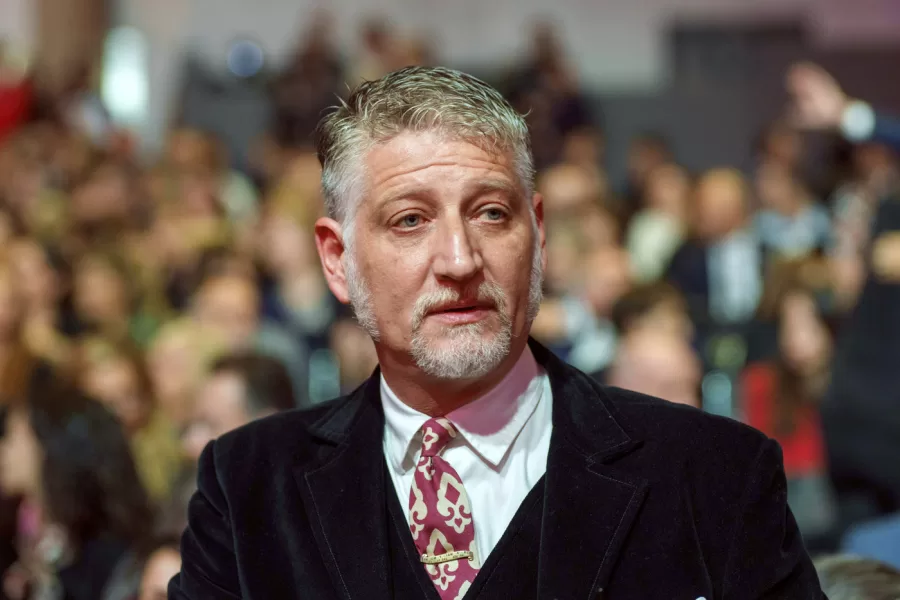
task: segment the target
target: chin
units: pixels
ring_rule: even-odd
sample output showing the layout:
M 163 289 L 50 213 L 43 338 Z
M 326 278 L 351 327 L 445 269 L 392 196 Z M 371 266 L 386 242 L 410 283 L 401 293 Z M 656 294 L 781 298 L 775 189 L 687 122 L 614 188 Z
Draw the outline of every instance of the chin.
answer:
M 498 367 L 509 354 L 511 337 L 508 329 L 497 331 L 484 331 L 481 324 L 458 326 L 443 331 L 440 335 L 429 335 L 424 331 L 413 336 L 410 352 L 415 362 L 424 372 L 437 378 L 450 380 L 475 379 L 486 375 Z

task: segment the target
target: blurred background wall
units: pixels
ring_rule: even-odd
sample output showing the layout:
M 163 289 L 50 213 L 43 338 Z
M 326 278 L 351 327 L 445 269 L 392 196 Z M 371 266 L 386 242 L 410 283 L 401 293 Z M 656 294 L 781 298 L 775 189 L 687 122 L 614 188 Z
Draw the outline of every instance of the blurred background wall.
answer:
M 538 18 L 549 20 L 565 33 L 565 48 L 583 84 L 602 110 L 608 142 L 612 148 L 638 131 L 652 129 L 667 135 L 676 149 L 686 149 L 685 163 L 692 168 L 708 167 L 716 161 L 747 164 L 747 140 L 783 103 L 780 76 L 788 60 L 810 56 L 835 72 L 851 91 L 888 105 L 900 101 L 900 86 L 892 76 L 891 49 L 900 46 L 900 4 L 891 0 L 759 0 L 753 3 L 742 0 L 562 0 L 551 3 L 528 0 L 438 2 L 434 0 L 380 0 L 362 3 L 351 0 L 336 0 L 327 4 L 339 47 L 353 53 L 362 23 L 373 16 L 383 17 L 401 32 L 425 39 L 438 61 L 492 77 L 527 51 L 530 25 Z M 272 67 L 278 68 L 298 45 L 312 9 L 325 7 L 315 0 L 154 0 L 1 0 L 0 5 L 0 36 L 36 51 L 49 84 L 56 85 L 64 66 L 98 59 L 102 42 L 102 23 L 132 27 L 142 36 L 145 97 L 132 124 L 147 151 L 159 149 L 166 126 L 177 110 L 185 80 L 185 60 L 189 56 L 210 73 L 224 73 L 229 46 L 238 38 L 258 42 Z M 613 179 L 622 177 L 623 153 L 611 153 L 609 166 Z M 707 137 L 705 145 L 691 143 L 700 132 Z M 864 54 L 866 70 L 855 68 Z

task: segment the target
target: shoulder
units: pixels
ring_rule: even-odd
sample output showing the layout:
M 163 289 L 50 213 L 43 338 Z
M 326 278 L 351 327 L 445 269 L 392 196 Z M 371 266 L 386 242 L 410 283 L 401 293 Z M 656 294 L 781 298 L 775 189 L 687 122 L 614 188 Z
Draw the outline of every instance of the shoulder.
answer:
M 351 399 L 347 396 L 343 396 L 311 408 L 290 410 L 259 419 L 225 434 L 214 442 L 214 460 L 218 471 L 225 470 L 239 469 L 243 466 L 257 468 L 262 464 L 272 465 L 281 463 L 290 464 L 298 464 L 315 458 L 318 441 L 314 434 L 317 424 L 327 419 L 329 414 L 346 405 Z
M 634 437 L 642 441 L 656 455 L 663 459 L 689 463 L 700 461 L 709 466 L 719 463 L 736 467 L 742 463 L 748 470 L 769 440 L 763 433 L 733 419 L 710 414 L 696 408 L 609 386 L 599 386 L 601 392 L 619 415 L 624 425 Z

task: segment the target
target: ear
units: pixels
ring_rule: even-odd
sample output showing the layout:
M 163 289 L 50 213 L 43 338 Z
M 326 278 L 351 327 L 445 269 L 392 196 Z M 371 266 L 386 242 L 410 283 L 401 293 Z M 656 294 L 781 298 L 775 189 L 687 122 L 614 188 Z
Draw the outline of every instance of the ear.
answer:
M 547 266 L 546 233 L 544 223 L 544 213 L 543 198 L 541 194 L 535 191 L 532 201 L 533 207 L 540 243 L 542 258 L 542 268 L 546 271 Z
M 316 245 L 326 280 L 331 291 L 339 301 L 345 304 L 349 304 L 349 294 L 347 280 L 343 262 L 344 250 L 345 250 L 341 225 L 333 219 L 327 218 L 321 218 L 315 222 L 315 235 Z

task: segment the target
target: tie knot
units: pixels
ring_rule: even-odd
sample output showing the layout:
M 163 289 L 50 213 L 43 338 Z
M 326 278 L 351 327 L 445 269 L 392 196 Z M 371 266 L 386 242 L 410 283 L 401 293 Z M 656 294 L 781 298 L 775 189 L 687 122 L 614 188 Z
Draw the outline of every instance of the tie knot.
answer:
M 457 433 L 456 429 L 450 421 L 445 418 L 432 418 L 425 423 L 422 427 L 423 436 L 422 441 L 422 457 L 433 457 L 440 453 L 449 442 L 456 437 Z

